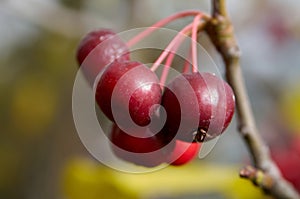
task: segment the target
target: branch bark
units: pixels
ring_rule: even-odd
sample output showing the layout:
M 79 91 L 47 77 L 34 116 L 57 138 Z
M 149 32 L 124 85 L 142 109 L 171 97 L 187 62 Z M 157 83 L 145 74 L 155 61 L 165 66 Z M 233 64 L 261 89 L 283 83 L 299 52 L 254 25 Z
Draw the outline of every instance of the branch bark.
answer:
M 250 152 L 254 163 L 255 169 L 251 170 L 252 171 L 243 169 L 240 174 L 241 176 L 250 180 L 256 185 L 262 188 L 266 192 L 277 198 L 285 198 L 296 199 L 300 198 L 299 194 L 292 186 L 292 185 L 283 178 L 277 166 L 270 157 L 268 146 L 264 142 L 258 131 L 250 104 L 243 77 L 240 65 L 240 51 L 235 38 L 233 27 L 227 14 L 226 7 L 226 0 L 212 0 L 212 19 L 207 23 L 206 30 L 212 42 L 222 57 L 226 67 L 226 77 L 228 82 L 231 86 L 235 94 L 236 100 L 236 107 L 238 118 L 239 130 L 241 135 L 244 139 L 247 146 Z M 266 182 L 256 178 L 263 176 L 268 179 L 268 183 L 260 184 L 260 182 Z M 259 175 L 253 172 L 259 172 Z

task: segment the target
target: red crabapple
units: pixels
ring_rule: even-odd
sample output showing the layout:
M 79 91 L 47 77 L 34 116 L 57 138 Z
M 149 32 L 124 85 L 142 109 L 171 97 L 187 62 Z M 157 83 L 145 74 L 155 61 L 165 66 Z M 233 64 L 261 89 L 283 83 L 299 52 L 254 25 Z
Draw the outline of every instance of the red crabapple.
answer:
M 110 139 L 112 143 L 111 146 L 112 150 L 116 156 L 124 160 L 140 165 L 148 167 L 152 167 L 157 166 L 165 161 L 166 155 L 163 148 L 164 145 L 160 138 L 155 135 L 147 128 L 132 129 L 128 133 L 123 131 L 115 124 L 114 124 L 111 132 Z
M 157 76 L 147 67 L 141 63 L 133 61 L 123 62 L 115 61 L 106 68 L 101 77 L 98 83 L 96 91 L 96 100 L 102 111 L 110 120 L 115 121 L 117 115 L 119 116 L 118 125 L 131 125 L 130 115 L 135 123 L 141 126 L 144 126 L 150 123 L 152 114 L 154 113 L 156 104 L 160 104 L 162 93 Z M 115 111 L 113 115 L 113 110 Z M 130 116 L 127 113 L 129 112 Z
M 95 79 L 96 77 L 104 67 L 112 62 L 117 59 L 120 61 L 129 61 L 129 50 L 126 44 L 120 39 L 116 33 L 109 29 L 99 29 L 89 33 L 83 38 L 79 44 L 77 51 L 76 57 L 79 64 L 83 72 L 90 81 Z
M 201 143 L 199 143 L 193 142 L 193 143 L 181 141 L 179 140 L 175 140 L 175 146 L 173 150 L 168 157 L 168 162 L 172 165 L 177 166 L 185 164 L 193 160 L 197 155 L 200 149 L 201 145 Z
M 224 81 L 210 73 L 192 73 L 190 74 L 183 74 L 175 78 L 167 87 L 162 98 L 162 105 L 165 109 L 167 114 L 167 120 L 164 129 L 168 137 L 176 137 L 178 139 L 190 142 L 195 141 L 201 142 L 205 140 L 210 140 L 221 134 L 228 126 L 233 116 L 235 105 L 235 100 L 233 92 L 230 86 Z M 197 120 L 197 124 L 190 122 L 195 121 L 195 117 Z

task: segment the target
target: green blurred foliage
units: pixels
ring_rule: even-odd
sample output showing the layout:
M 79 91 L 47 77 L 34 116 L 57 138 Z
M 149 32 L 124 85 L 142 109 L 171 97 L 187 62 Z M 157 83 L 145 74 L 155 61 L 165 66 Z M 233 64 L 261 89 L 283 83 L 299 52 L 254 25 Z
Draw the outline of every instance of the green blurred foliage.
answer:
M 15 71 L 12 78 L 10 79 L 2 85 L 2 89 L 9 101 L 1 101 L 5 107 L 8 107 L 8 111 L 14 126 L 20 130 L 31 131 L 43 131 L 42 126 L 46 126 L 49 122 L 55 118 L 55 114 L 58 114 L 59 105 L 58 101 L 63 101 L 63 93 L 72 86 L 72 80 L 74 73 L 76 70 L 76 64 L 74 60 L 74 54 L 75 44 L 72 40 L 56 35 L 47 34 L 42 32 L 29 44 L 25 46 L 16 47 L 16 49 L 6 60 L 2 75 L 13 66 Z
M 39 133 L 43 132 L 48 126 L 51 122 L 55 116 L 58 106 L 58 98 L 59 98 L 57 90 L 54 85 L 45 78 L 41 78 L 43 74 L 39 75 L 30 75 L 21 77 L 18 81 L 18 85 L 13 90 L 11 105 L 11 118 L 12 126 L 14 126 L 17 133 L 26 133 L 27 135 Z
M 21 155 L 20 151 L 16 148 L 10 142 L 1 140 L 0 143 L 0 163 L 1 167 L 0 172 L 0 188 L 1 198 L 14 198 L 15 196 L 16 182 L 20 179 L 19 172 L 22 169 L 21 164 Z
M 13 51 L 7 56 L 0 60 L 1 64 L 0 73 L 1 82 L 0 87 L 1 94 L 0 105 L 1 110 L 0 115 L 1 121 L 0 148 L 0 163 L 1 167 L 0 172 L 0 188 L 1 198 L 21 198 L 28 197 L 28 192 L 36 179 L 30 179 L 37 177 L 35 173 L 36 163 L 42 165 L 49 161 L 46 157 L 49 145 L 44 143 L 52 144 L 52 138 L 56 136 L 61 131 L 55 131 L 60 124 L 67 125 L 71 125 L 72 123 L 65 123 L 72 118 L 60 120 L 66 116 L 66 112 L 70 115 L 72 85 L 77 66 L 74 59 L 74 55 L 78 39 L 72 39 L 40 30 L 39 33 L 29 42 L 15 46 Z
M 74 0 L 76 1 L 72 0 L 60 0 L 60 1 L 64 6 L 69 7 L 73 9 L 79 10 L 80 9 L 81 9 L 84 3 L 84 0 Z

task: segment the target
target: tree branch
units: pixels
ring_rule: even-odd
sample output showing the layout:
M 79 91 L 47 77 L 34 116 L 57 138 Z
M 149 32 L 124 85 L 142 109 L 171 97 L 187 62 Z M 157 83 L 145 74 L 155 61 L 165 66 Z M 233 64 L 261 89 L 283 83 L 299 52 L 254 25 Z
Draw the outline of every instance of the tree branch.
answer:
M 295 190 L 282 176 L 278 168 L 271 158 L 269 152 L 268 146 L 266 145 L 258 132 L 246 90 L 240 64 L 240 52 L 234 34 L 233 27 L 227 15 L 225 0 L 212 0 L 212 18 L 205 28 L 212 42 L 223 58 L 226 68 L 226 77 L 228 82 L 231 86 L 235 94 L 236 100 L 236 108 L 238 117 L 239 129 L 241 135 L 244 139 L 247 146 L 252 156 L 254 164 L 257 169 L 249 170 L 250 166 L 240 172 L 241 177 L 247 178 L 263 189 L 266 192 L 277 198 L 288 198 L 295 199 L 300 198 L 299 194 Z M 261 180 L 256 178 L 267 175 L 267 184 L 260 184 Z M 261 175 L 255 175 L 259 171 Z

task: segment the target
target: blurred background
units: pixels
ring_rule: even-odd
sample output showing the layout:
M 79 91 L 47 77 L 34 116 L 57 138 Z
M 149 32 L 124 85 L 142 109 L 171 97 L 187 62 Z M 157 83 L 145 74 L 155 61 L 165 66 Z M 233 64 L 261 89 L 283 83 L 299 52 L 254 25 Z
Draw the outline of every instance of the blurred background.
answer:
M 248 152 L 236 129 L 235 120 L 210 154 L 205 158 L 181 167 L 170 167 L 154 173 L 139 175 L 121 173 L 108 168 L 95 161 L 82 144 L 76 132 L 72 116 L 72 88 L 78 67 L 75 58 L 76 47 L 83 35 L 91 30 L 103 27 L 113 28 L 117 33 L 131 28 L 148 26 L 162 18 L 181 10 L 198 9 L 210 12 L 210 2 L 206 0 L 52 0 L 1 0 L 0 5 L 0 158 L 0 198 L 13 199 L 58 199 L 143 198 L 147 199 L 212 198 L 220 199 L 235 198 L 267 198 L 249 182 L 238 178 L 239 169 L 250 162 Z M 248 1 L 228 0 L 228 7 L 242 52 L 242 65 L 249 94 L 259 128 L 266 142 L 271 146 L 273 157 L 278 163 L 285 176 L 300 192 L 300 13 L 300 2 L 296 0 L 281 1 L 277 0 L 260 1 L 256 0 Z M 181 20 L 177 23 L 172 23 L 169 27 L 180 29 L 186 21 Z M 213 47 L 206 44 L 207 49 L 213 51 Z M 221 63 L 220 58 L 215 54 L 216 59 Z

